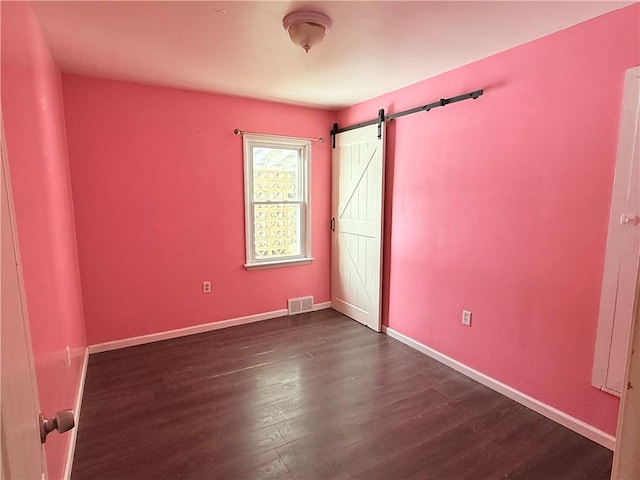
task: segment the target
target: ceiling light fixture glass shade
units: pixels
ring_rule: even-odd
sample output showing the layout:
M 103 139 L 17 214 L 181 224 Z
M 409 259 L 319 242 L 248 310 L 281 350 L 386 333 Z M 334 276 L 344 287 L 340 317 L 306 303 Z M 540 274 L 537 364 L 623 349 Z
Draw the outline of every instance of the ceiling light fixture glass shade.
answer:
M 301 47 L 308 53 L 309 49 L 322 41 L 332 24 L 331 19 L 325 15 L 317 12 L 293 12 L 284 17 L 283 22 L 284 29 L 287 31 L 293 43 Z

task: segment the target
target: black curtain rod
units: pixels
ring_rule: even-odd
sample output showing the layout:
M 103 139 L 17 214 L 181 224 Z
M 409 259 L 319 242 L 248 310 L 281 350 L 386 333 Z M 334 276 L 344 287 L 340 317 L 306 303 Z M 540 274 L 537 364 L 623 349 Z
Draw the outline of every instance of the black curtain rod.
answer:
M 453 103 L 469 99 L 476 99 L 484 93 L 483 89 L 478 90 L 446 99 L 441 99 L 435 102 L 389 115 L 385 115 L 383 109 L 379 110 L 378 114 L 378 118 L 345 127 L 340 127 L 335 122 L 331 131 L 332 143 L 333 148 L 335 148 L 335 135 L 341 133 L 371 125 L 378 124 L 379 133 L 378 138 L 381 138 L 381 124 L 385 121 L 391 121 L 397 118 L 407 115 L 424 111 L 427 112 L 434 108 L 441 107 Z

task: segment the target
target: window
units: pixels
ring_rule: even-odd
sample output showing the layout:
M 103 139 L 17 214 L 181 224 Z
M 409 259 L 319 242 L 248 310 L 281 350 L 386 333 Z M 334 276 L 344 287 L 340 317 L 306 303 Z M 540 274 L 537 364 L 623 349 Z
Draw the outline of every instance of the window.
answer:
M 245 201 L 246 269 L 311 262 L 310 241 L 309 177 L 311 141 L 281 137 L 250 135 L 244 134 L 244 151 Z

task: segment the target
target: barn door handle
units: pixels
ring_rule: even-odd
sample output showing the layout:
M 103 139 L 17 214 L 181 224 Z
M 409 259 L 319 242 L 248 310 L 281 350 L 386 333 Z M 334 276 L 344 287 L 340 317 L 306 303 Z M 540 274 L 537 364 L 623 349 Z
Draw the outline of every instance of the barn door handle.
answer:
M 58 430 L 59 434 L 65 432 L 75 427 L 74 413 L 72 409 L 57 412 L 56 416 L 53 418 L 45 418 L 43 414 L 39 414 L 40 434 L 41 443 L 45 443 L 47 435 L 54 430 Z
M 335 219 L 333 216 L 331 219 L 330 227 L 332 232 L 336 231 L 335 230 Z

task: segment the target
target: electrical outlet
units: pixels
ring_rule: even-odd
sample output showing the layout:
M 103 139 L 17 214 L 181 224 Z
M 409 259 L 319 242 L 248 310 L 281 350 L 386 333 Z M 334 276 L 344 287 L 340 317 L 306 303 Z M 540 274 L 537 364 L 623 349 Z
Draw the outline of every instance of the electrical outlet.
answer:
M 206 281 L 202 282 L 202 293 L 208 294 L 206 293 L 211 293 L 212 289 L 211 285 L 211 281 Z
M 462 316 L 462 324 L 466 326 L 471 326 L 471 320 L 472 314 L 470 311 L 464 310 L 463 309 Z

